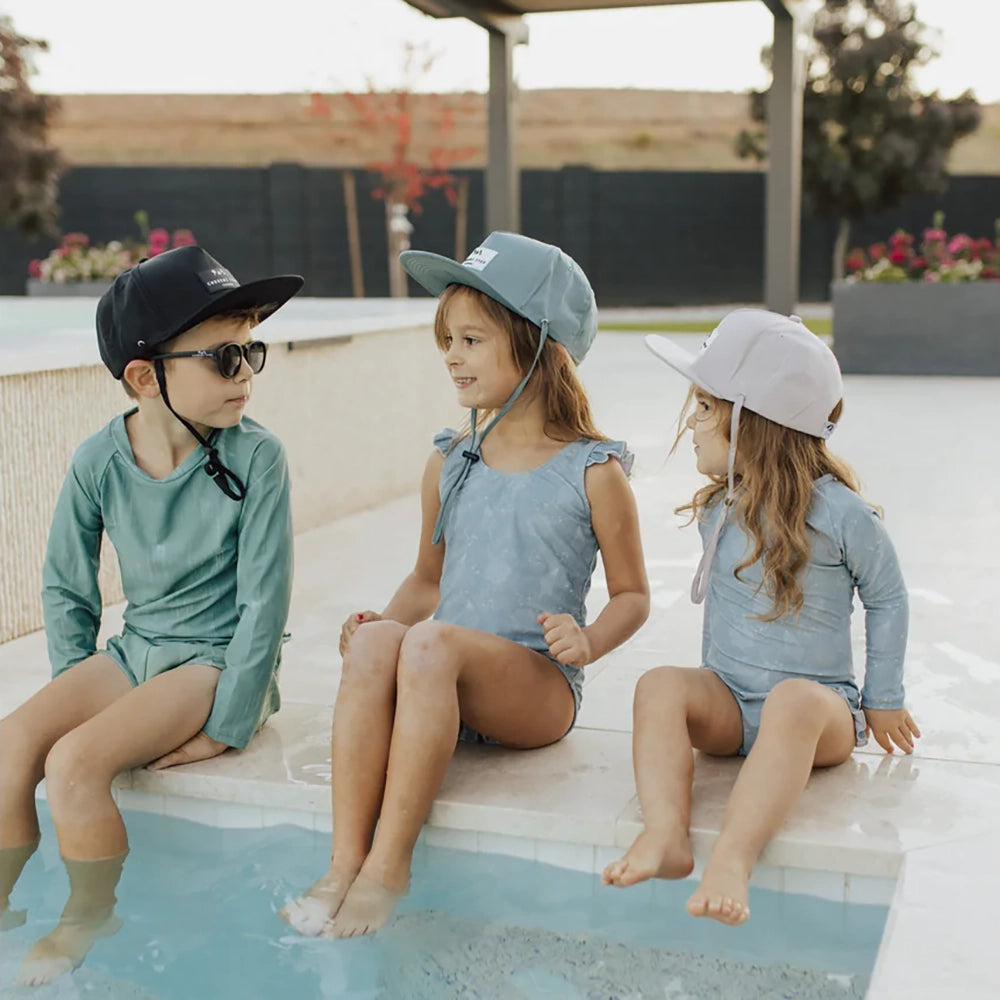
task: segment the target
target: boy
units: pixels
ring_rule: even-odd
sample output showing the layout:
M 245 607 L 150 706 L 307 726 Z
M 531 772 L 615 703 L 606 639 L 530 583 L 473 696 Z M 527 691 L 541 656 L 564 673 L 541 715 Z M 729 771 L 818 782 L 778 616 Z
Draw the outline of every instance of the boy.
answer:
M 277 673 L 290 596 L 292 541 L 287 470 L 282 444 L 262 426 L 242 418 L 254 375 L 263 369 L 267 348 L 252 331 L 299 290 L 304 279 L 288 274 L 240 285 L 228 270 L 198 246 L 187 246 L 145 260 L 116 278 L 97 306 L 97 331 L 101 358 L 137 405 L 88 439 L 76 450 L 56 507 L 44 566 L 42 595 L 53 680 L 0 723 L 0 928 L 24 923 L 24 913 L 9 910 L 8 896 L 41 835 L 33 795 L 43 776 L 60 848 L 70 879 L 70 895 L 56 929 L 31 947 L 20 975 L 23 984 L 41 984 L 78 967 L 96 939 L 116 932 L 115 890 L 128 849 L 126 832 L 109 787 L 118 772 L 146 764 L 158 768 L 215 757 L 230 747 L 243 748 L 263 721 L 278 707 Z M 98 652 L 96 644 L 102 606 L 96 578 L 103 530 L 115 545 L 127 604 L 123 631 Z

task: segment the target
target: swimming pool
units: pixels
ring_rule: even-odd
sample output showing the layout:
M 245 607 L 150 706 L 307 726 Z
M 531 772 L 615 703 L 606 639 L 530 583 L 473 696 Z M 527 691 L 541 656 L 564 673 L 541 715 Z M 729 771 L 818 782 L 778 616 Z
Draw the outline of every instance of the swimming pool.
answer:
M 154 813 L 127 812 L 132 849 L 118 893 L 123 928 L 112 938 L 99 940 L 75 975 L 36 990 L 11 985 L 26 949 L 53 926 L 65 901 L 67 884 L 49 819 L 42 803 L 43 843 L 11 897 L 15 906 L 29 908 L 27 925 L 0 936 L 0 997 L 172 1000 L 281 997 L 285 1000 L 438 1000 L 453 997 L 487 1000 L 701 1000 L 750 1000 L 779 997 L 839 1000 L 863 996 L 885 922 L 888 907 L 834 903 L 811 897 L 755 890 L 751 923 L 737 930 L 685 916 L 682 908 L 691 884 L 657 882 L 625 891 L 602 887 L 597 876 L 510 857 L 420 846 L 415 857 L 413 888 L 391 924 L 375 937 L 341 942 L 301 938 L 280 922 L 275 911 L 326 867 L 329 836 L 286 824 L 258 829 L 222 829 Z

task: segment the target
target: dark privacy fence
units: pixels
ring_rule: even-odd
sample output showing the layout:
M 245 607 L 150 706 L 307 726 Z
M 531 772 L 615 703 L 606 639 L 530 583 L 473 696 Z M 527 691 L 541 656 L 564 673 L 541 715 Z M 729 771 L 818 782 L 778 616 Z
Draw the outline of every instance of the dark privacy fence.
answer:
M 764 175 L 757 173 L 666 172 L 603 172 L 583 167 L 522 171 L 522 230 L 527 234 L 564 247 L 588 271 L 602 305 L 689 305 L 761 300 L 763 287 Z M 199 241 L 244 280 L 273 272 L 302 272 L 307 282 L 304 295 L 350 296 L 352 291 L 342 170 L 280 163 L 264 168 L 80 167 L 65 174 L 60 185 L 62 231 L 83 231 L 95 242 L 137 235 L 133 214 L 144 208 L 153 226 L 193 229 Z M 901 226 L 917 232 L 929 224 L 936 209 L 946 212 L 946 229 L 992 236 L 994 219 L 1000 215 L 1000 176 L 953 177 L 945 194 L 917 199 L 854 228 L 852 244 L 879 241 Z M 371 194 L 377 185 L 373 176 L 357 173 L 357 204 L 366 296 L 388 295 L 384 208 Z M 802 222 L 800 298 L 805 301 L 827 300 L 835 225 L 804 210 Z M 413 247 L 454 255 L 456 210 L 440 191 L 431 191 L 414 221 Z M 12 229 L 0 229 L 0 294 L 23 294 L 29 259 L 46 254 L 54 240 L 28 241 Z M 468 170 L 468 250 L 483 236 L 483 172 Z M 411 283 L 411 294 L 424 294 Z

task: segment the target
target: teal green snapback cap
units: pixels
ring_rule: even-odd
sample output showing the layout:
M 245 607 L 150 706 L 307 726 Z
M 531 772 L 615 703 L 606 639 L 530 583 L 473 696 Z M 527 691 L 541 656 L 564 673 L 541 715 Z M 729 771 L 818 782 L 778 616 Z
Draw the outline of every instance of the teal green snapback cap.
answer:
M 479 290 L 542 329 L 551 338 L 564 346 L 577 365 L 584 359 L 597 334 L 597 306 L 593 290 L 584 272 L 572 258 L 558 247 L 518 234 L 495 230 L 461 263 L 444 256 L 424 251 L 408 250 L 400 254 L 400 261 L 410 276 L 435 297 L 440 295 L 449 284 L 460 284 Z

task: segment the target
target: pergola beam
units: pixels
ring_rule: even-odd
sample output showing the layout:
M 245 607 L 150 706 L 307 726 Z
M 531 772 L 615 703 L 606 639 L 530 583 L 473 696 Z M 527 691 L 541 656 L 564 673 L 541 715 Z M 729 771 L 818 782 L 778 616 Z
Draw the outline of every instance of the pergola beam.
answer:
M 519 15 L 503 15 L 489 12 L 476 5 L 459 0 L 412 0 L 411 5 L 433 16 L 450 16 L 461 17 L 491 32 L 511 36 L 515 44 L 528 42 L 528 27 Z

